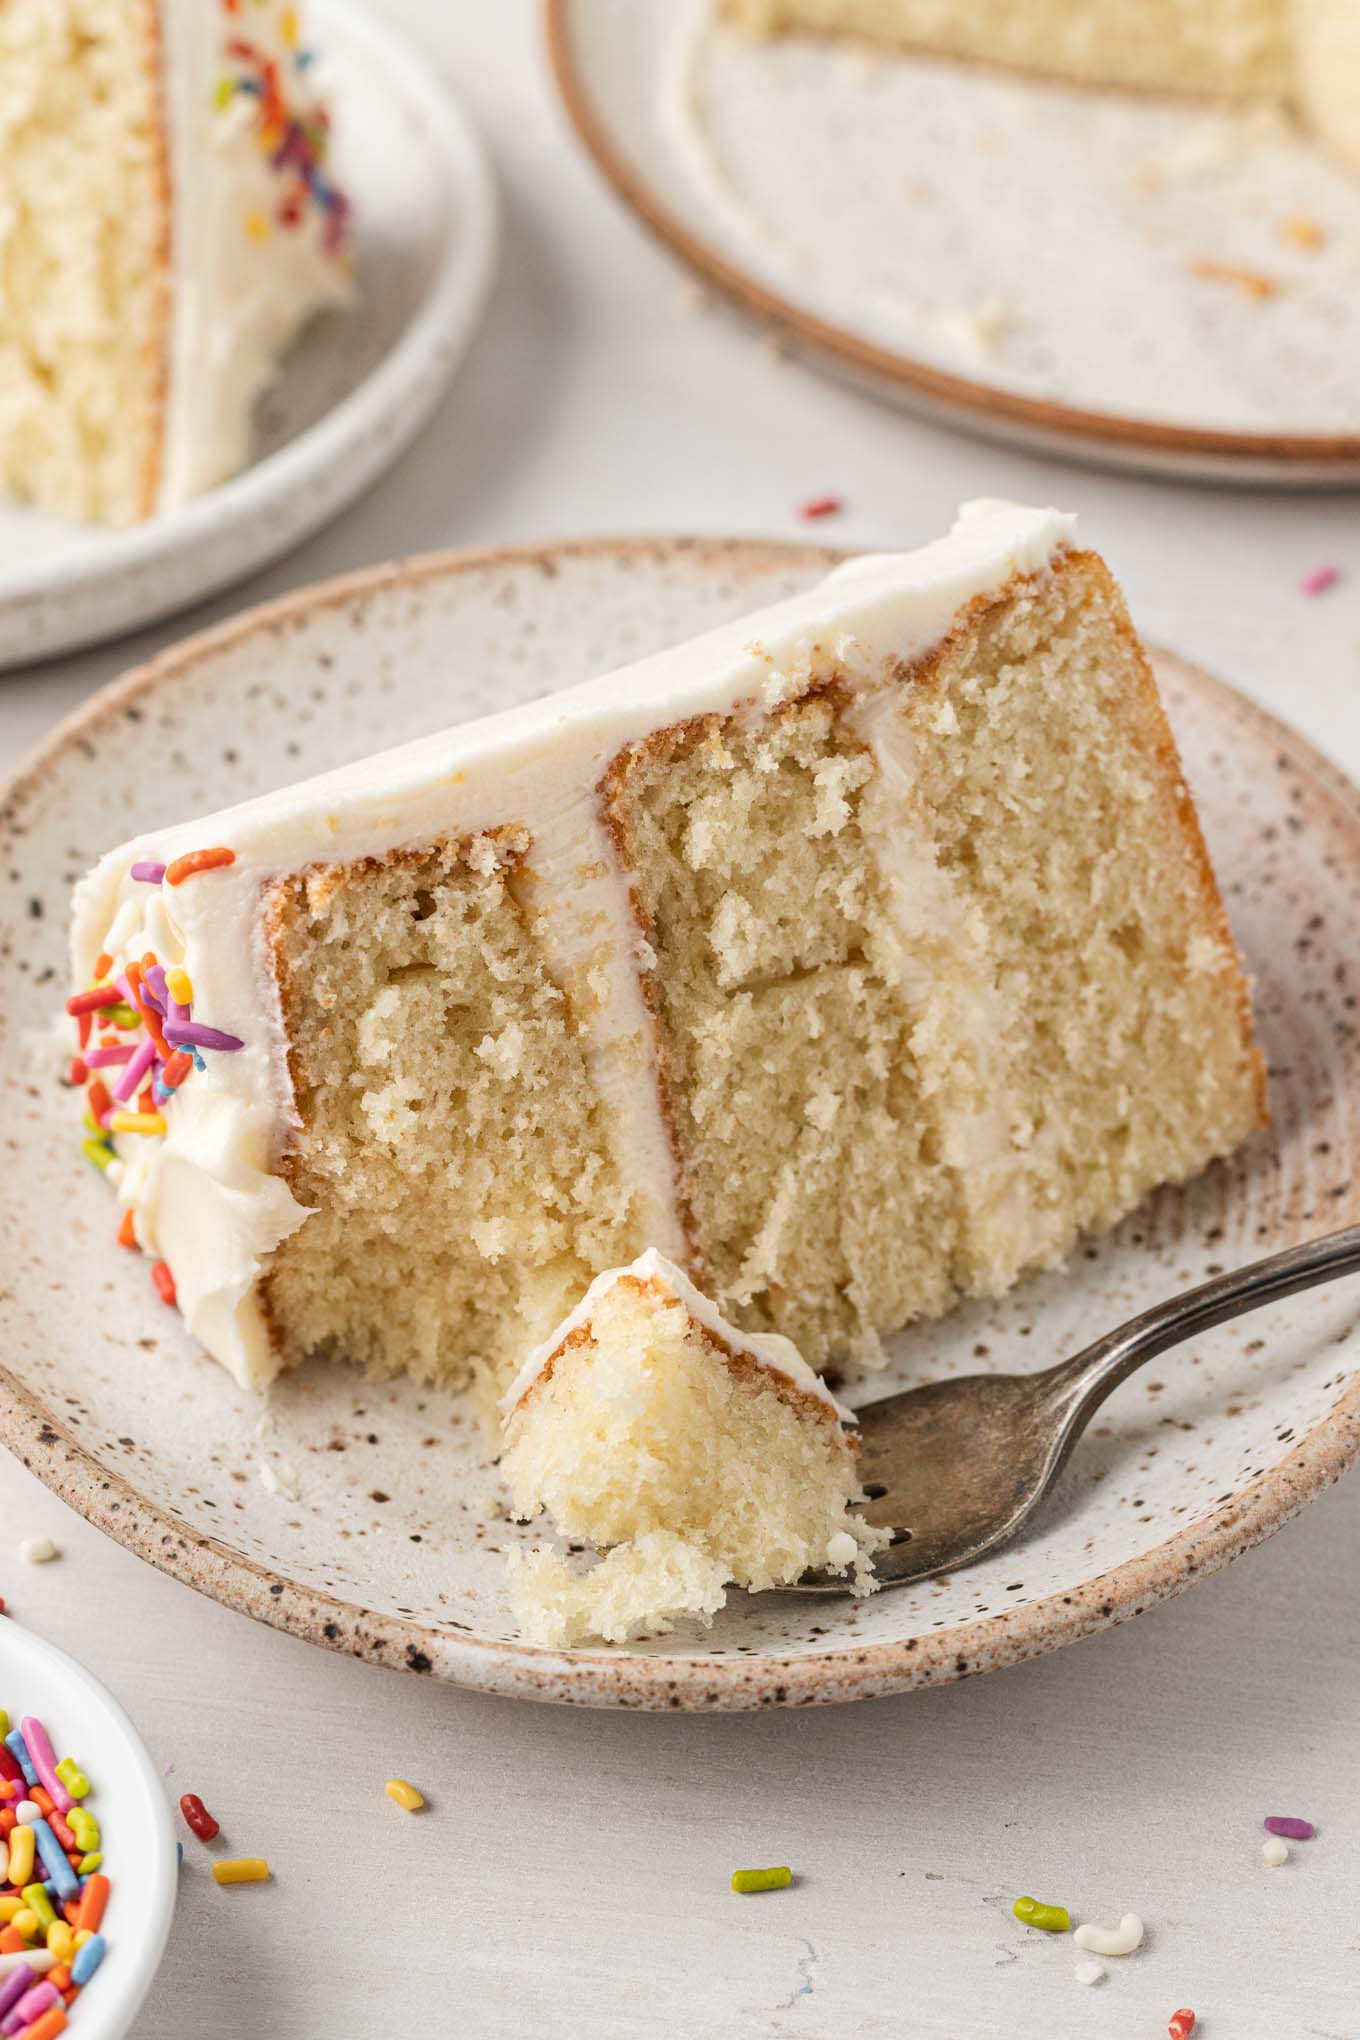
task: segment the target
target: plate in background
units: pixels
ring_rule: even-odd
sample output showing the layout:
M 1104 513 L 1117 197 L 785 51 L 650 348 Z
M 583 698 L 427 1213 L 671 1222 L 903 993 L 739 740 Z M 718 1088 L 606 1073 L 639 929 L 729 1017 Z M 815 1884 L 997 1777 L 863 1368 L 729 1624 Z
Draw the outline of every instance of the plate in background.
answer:
M 1066 86 L 988 69 L 804 37 L 755 42 L 712 27 L 712 0 L 545 0 L 547 32 L 559 86 L 579 136 L 628 205 L 707 282 L 825 364 L 907 407 L 1009 442 L 1094 463 L 1241 483 L 1343 486 L 1360 478 L 1360 183 L 1279 118 L 1231 115 L 1204 103 Z
M 173 1825 L 162 1782 L 131 1722 L 107 1690 L 78 1663 L 15 1620 L 0 1617 L 0 1702 L 18 1727 L 22 1715 L 31 1714 L 44 1723 L 60 1756 L 73 1755 L 93 1782 L 89 1807 L 99 1822 L 112 1889 L 103 1929 L 109 1949 L 97 1972 L 82 1994 L 70 2028 L 84 2040 L 119 2040 L 128 2033 L 153 1980 L 167 1940 L 177 1894 L 177 1851 Z
M 42 1480 L 120 1542 L 213 1597 L 320 1644 L 481 1689 L 587 1705 L 730 1708 L 845 1700 L 993 1670 L 1144 1611 L 1268 1536 L 1341 1472 L 1360 1451 L 1360 1286 L 1309 1292 L 1170 1355 L 1111 1399 L 1031 1534 L 993 1559 L 954 1577 L 857 1601 L 735 1596 L 714 1628 L 627 1650 L 557 1653 L 519 1641 L 505 1601 L 503 1548 L 528 1534 L 499 1515 L 496 1479 L 465 1398 L 312 1364 L 256 1402 L 199 1352 L 154 1293 L 144 1260 L 116 1249 L 114 1199 L 81 1157 L 75 1104 L 57 1085 L 54 1022 L 66 995 L 65 920 L 71 882 L 100 852 L 139 828 L 210 809 L 458 719 L 521 702 L 808 586 L 836 557 L 822 550 L 748 540 L 604 541 L 431 557 L 305 590 L 188 641 L 89 701 L 29 760 L 0 809 L 8 883 L 0 892 L 0 950 L 10 957 L 0 1019 L 0 1074 L 8 1147 L 0 1188 L 7 1279 L 0 1285 L 0 1436 Z M 1218 682 L 1165 655 L 1158 667 L 1250 969 L 1271 1068 L 1277 1130 L 1189 1188 L 1157 1195 L 1112 1236 L 1076 1253 L 1067 1272 L 1028 1280 L 999 1305 L 972 1306 L 892 1340 L 889 1372 L 849 1386 L 852 1403 L 931 1373 L 1040 1366 L 1205 1275 L 1360 1218 L 1360 1057 L 1352 976 L 1360 946 L 1360 794 L 1300 738 Z
M 473 337 L 494 270 L 498 211 L 487 157 L 465 114 L 418 56 L 372 11 L 346 0 L 314 0 L 315 31 L 333 78 L 339 162 L 357 186 L 358 296 L 351 311 L 321 315 L 302 337 L 260 405 L 258 454 L 250 468 L 179 511 L 121 531 L 68 523 L 22 507 L 0 504 L 0 668 L 19 665 L 110 638 L 174 612 L 239 579 L 292 547 L 355 499 L 406 448 L 435 405 Z

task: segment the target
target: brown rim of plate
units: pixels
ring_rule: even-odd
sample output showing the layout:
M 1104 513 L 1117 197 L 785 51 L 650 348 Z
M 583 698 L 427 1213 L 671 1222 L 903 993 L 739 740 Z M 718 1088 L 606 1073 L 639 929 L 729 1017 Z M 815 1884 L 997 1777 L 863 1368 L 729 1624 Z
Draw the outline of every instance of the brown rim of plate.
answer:
M 163 1572 L 228 1607 L 315 1644 L 394 1668 L 433 1674 L 462 1687 L 563 1704 L 699 1711 L 841 1703 L 955 1681 L 1028 1660 L 1138 1615 L 1234 1560 L 1290 1521 L 1360 1458 L 1360 1375 L 1284 1459 L 1198 1523 L 1075 1589 L 935 1634 L 786 1655 L 640 1656 L 625 1651 L 559 1652 L 513 1641 L 456 1634 L 395 1614 L 376 1613 L 292 1582 L 146 1500 L 129 1481 L 87 1451 L 56 1412 L 0 1362 L 0 1439 L 34 1476 L 100 1530 Z M 0 819 L 16 798 L 27 797 L 72 745 L 88 746 L 104 719 L 134 700 L 184 678 L 202 659 L 262 632 L 283 631 L 318 613 L 391 589 L 500 566 L 536 567 L 550 575 L 563 558 L 716 555 L 728 573 L 779 565 L 828 569 L 845 555 L 831 548 L 770 540 L 656 536 L 443 551 L 347 574 L 285 595 L 181 642 L 102 689 L 56 725 L 0 791 Z M 1221 681 L 1178 657 L 1154 650 L 1154 663 L 1185 675 L 1299 767 L 1350 813 L 1360 863 L 1360 789 L 1303 737 Z M 1337 1220 L 1360 1220 L 1360 1187 Z
M 708 244 L 675 217 L 618 148 L 596 114 L 572 51 L 571 11 L 577 0 L 543 0 L 543 19 L 550 61 L 558 91 L 575 132 L 614 191 L 663 245 L 750 316 L 863 377 L 873 378 L 926 405 L 957 413 L 979 430 L 1007 428 L 1015 435 L 1074 441 L 1089 459 L 1122 455 L 1126 463 L 1139 455 L 1225 463 L 1220 479 L 1232 480 L 1231 464 L 1279 463 L 1281 487 L 1298 480 L 1289 467 L 1331 469 L 1338 485 L 1360 477 L 1360 435 L 1235 432 L 1131 418 L 1026 396 L 938 368 L 875 343 L 808 312 L 754 278 Z

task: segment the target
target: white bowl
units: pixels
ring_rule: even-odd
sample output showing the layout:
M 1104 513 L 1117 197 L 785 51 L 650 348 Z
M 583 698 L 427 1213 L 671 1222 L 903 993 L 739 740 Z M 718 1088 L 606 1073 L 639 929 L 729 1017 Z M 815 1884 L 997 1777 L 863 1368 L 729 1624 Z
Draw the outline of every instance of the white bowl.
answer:
M 71 1754 L 92 1781 L 89 1808 L 99 1822 L 112 1890 L 104 1929 L 108 1943 L 106 1956 L 71 2014 L 72 2040 L 116 2040 L 128 2033 L 160 1963 L 170 1927 L 178 1886 L 176 1837 L 161 1780 L 130 1721 L 113 1697 L 80 1664 L 12 1620 L 0 1618 L 0 1701 L 15 1727 L 29 1713 L 43 1722 L 60 1756 Z

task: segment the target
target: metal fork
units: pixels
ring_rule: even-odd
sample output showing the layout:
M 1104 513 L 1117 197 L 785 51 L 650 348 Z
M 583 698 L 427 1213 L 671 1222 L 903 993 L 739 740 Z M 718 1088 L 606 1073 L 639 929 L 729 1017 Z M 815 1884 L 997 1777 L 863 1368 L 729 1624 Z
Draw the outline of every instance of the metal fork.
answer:
M 862 1445 L 860 1471 L 871 1501 L 864 1511 L 870 1522 L 898 1533 L 876 1562 L 874 1575 L 882 1586 L 905 1585 L 972 1564 L 1014 1538 L 1049 1493 L 1092 1417 L 1113 1390 L 1154 1357 L 1212 1327 L 1337 1277 L 1360 1271 L 1360 1226 L 1354 1226 L 1216 1278 L 1146 1311 L 1069 1359 L 1034 1375 L 980 1374 L 937 1382 L 871 1402 L 858 1412 Z M 843 1594 L 846 1580 L 809 1573 L 792 1591 Z

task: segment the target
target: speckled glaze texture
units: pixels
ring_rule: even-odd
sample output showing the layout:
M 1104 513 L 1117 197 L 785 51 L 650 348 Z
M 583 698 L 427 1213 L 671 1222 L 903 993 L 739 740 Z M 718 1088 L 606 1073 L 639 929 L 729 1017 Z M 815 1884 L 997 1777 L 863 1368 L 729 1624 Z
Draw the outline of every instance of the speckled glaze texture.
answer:
M 970 1572 L 858 1602 L 739 1596 L 713 1628 L 626 1650 L 553 1654 L 518 1641 L 504 1594 L 504 1550 L 528 1533 L 507 1522 L 474 1416 L 461 1398 L 311 1366 L 256 1403 L 197 1351 L 153 1292 L 144 1261 L 115 1247 L 113 1199 L 79 1155 L 50 1021 L 64 994 L 69 886 L 100 851 L 132 830 L 228 803 L 451 721 L 528 699 L 807 586 L 832 560 L 824 551 L 750 542 L 608 542 L 428 559 L 303 592 L 183 645 L 95 698 L 27 763 L 0 808 L 0 943 L 8 991 L 0 1017 L 4 1168 L 0 1173 L 0 1436 L 44 1481 L 125 1545 L 219 1600 L 320 1644 L 471 1687 L 580 1705 L 730 1709 L 846 1701 L 998 1669 L 1144 1611 L 1262 1540 L 1342 1472 L 1360 1450 L 1359 1291 L 1338 1284 L 1218 1331 L 1141 1374 L 1108 1404 L 1031 1534 Z M 1298 738 L 1220 684 L 1165 656 L 1158 669 L 1257 997 L 1277 1126 L 1189 1189 L 1164 1193 L 1058 1273 L 894 1341 L 889 1375 L 841 1385 L 850 1403 L 940 1373 L 1033 1367 L 1066 1354 L 1153 1300 L 1253 1256 L 1360 1219 L 1355 959 L 1360 952 L 1360 795 Z
M 1354 374 L 1355 252 L 1360 243 L 1360 181 L 1279 115 L 1226 113 L 1196 98 L 1079 89 L 1037 77 L 803 36 L 762 41 L 711 29 L 713 0 L 543 0 L 545 34 L 568 116 L 597 165 L 644 224 L 704 281 L 814 358 L 895 402 L 1002 439 L 1108 465 L 1251 484 L 1352 485 L 1360 475 L 1360 399 Z M 1280 232 L 1290 218 L 1315 227 L 1318 239 L 1303 246 Z

